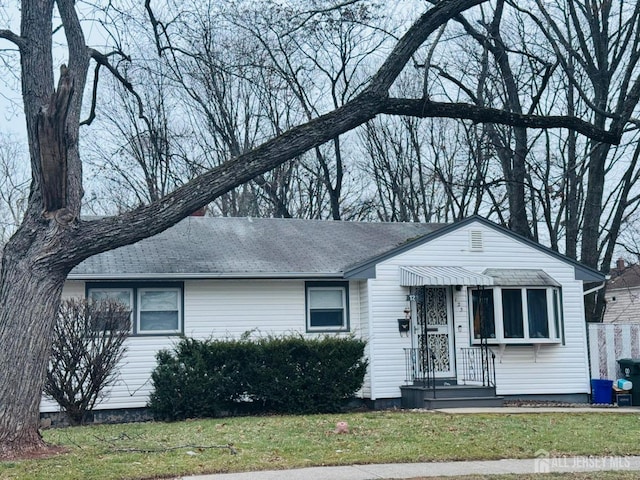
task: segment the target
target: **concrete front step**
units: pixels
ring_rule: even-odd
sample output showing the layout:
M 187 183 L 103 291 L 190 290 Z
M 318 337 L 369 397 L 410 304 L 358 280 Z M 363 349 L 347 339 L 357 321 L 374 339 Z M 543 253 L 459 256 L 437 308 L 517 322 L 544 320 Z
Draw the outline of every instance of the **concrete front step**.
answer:
M 434 389 L 432 388 L 413 385 L 401 387 L 402 399 L 402 408 L 434 408 L 428 406 L 427 401 L 437 399 L 460 399 L 458 403 L 464 406 L 474 406 L 474 403 L 466 403 L 462 400 L 469 399 L 473 401 L 481 398 L 483 403 L 492 403 L 486 402 L 483 399 L 496 398 L 496 392 L 494 387 L 463 385 L 439 386 Z
M 496 396 L 487 396 L 485 397 L 457 397 L 425 398 L 424 401 L 424 408 L 429 410 L 447 408 L 465 408 L 474 407 L 478 408 L 485 407 L 502 407 L 504 404 L 504 397 Z
M 487 397 L 496 395 L 495 388 L 491 387 L 467 385 L 458 385 L 454 386 L 437 387 L 435 393 L 436 398 L 440 397 L 453 398 L 476 397 Z M 424 393 L 425 398 L 434 398 L 434 393 L 433 389 L 426 389 Z

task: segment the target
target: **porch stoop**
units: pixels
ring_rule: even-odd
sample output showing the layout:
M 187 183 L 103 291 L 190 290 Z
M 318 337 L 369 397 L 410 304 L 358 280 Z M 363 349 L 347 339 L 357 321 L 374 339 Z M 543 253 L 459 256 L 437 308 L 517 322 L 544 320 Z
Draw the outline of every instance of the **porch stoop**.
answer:
M 402 408 L 410 409 L 415 408 L 427 409 L 475 407 L 502 407 L 504 402 L 504 397 L 496 395 L 495 387 L 468 385 L 437 385 L 434 393 L 434 388 L 420 385 L 406 385 L 400 387 L 402 392 L 401 401 Z

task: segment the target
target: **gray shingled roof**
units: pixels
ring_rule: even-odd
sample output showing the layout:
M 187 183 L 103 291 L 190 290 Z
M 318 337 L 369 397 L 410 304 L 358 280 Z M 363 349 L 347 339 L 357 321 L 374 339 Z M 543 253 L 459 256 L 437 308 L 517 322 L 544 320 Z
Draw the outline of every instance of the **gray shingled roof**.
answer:
M 166 231 L 137 243 L 91 257 L 75 268 L 69 278 L 92 279 L 188 277 L 234 277 L 337 276 L 348 269 L 391 251 L 413 240 L 442 228 L 444 224 L 404 223 L 380 223 L 282 219 L 189 217 Z
M 632 288 L 640 286 L 640 265 L 634 264 L 635 265 L 630 265 L 621 270 L 612 269 L 611 274 L 612 278 L 607 282 L 607 290 Z

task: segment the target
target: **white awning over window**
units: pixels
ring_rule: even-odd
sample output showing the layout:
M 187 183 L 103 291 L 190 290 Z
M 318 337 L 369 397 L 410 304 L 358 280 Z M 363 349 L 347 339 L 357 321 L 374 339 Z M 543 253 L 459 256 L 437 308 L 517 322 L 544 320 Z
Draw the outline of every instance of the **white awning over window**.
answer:
M 561 285 L 544 271 L 540 269 L 486 269 L 482 274 L 488 275 L 494 279 L 494 285 L 501 286 L 550 286 L 561 287 Z
M 410 266 L 400 266 L 401 286 L 439 286 L 452 285 L 475 286 L 489 286 L 494 284 L 493 277 L 486 275 L 472 272 L 461 267 Z

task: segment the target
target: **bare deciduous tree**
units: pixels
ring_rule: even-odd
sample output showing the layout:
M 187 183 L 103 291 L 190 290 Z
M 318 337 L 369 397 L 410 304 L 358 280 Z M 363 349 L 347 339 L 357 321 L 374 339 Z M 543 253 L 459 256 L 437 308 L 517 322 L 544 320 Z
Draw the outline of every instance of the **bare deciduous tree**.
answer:
M 7 136 L 1 136 L 0 141 L 0 247 L 6 242 L 15 231 L 20 223 L 27 201 L 28 191 L 27 172 L 23 170 L 23 160 L 26 154 L 16 142 Z

